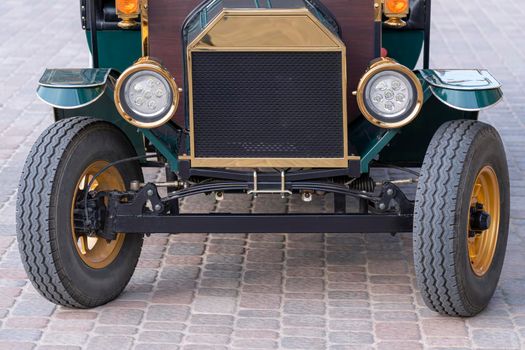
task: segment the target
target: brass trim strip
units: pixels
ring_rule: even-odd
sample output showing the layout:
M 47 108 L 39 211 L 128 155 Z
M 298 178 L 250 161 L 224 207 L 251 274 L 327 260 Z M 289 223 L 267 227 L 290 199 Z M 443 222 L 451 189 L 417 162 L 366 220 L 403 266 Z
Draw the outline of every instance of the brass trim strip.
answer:
M 360 160 L 360 157 L 351 156 L 344 158 L 201 158 L 189 157 L 192 167 L 209 167 L 232 168 L 281 168 L 285 167 L 300 168 L 347 168 L 349 160 Z
M 242 47 L 222 47 L 218 48 L 210 47 L 196 47 L 192 49 L 192 52 L 244 52 L 248 51 L 267 52 L 320 52 L 318 51 L 327 52 L 337 52 L 341 51 L 341 48 L 335 47 L 294 47 L 278 48 L 258 47 L 257 50 L 252 50 Z
M 141 3 L 141 31 L 142 55 L 143 57 L 148 56 L 149 56 L 149 18 L 148 11 L 149 7 L 148 2 L 150 0 L 142 0 Z
M 348 168 L 348 160 L 359 160 L 359 157 L 349 156 L 348 152 L 347 77 L 346 47 L 342 41 L 329 30 L 314 16 L 307 9 L 273 9 L 239 10 L 228 9 L 223 11 L 209 23 L 205 30 L 196 37 L 188 46 L 187 53 L 187 66 L 189 109 L 190 145 L 190 159 L 193 167 L 217 167 L 221 168 L 250 167 L 287 167 L 310 168 Z M 343 135 L 344 157 L 340 158 L 199 158 L 195 157 L 194 117 L 193 98 L 192 63 L 192 52 L 204 52 L 206 51 L 237 52 L 235 51 L 252 52 L 323 52 L 330 51 L 341 52 L 341 74 L 343 114 Z M 265 16 L 288 17 L 292 16 L 307 17 L 314 26 L 322 31 L 330 43 L 325 46 L 310 45 L 306 42 L 301 46 L 258 46 L 238 47 L 229 45 L 224 47 L 204 46 L 199 46 L 202 39 L 209 39 L 208 34 L 223 18 L 232 16 Z M 257 33 L 257 28 L 246 28 L 246 30 Z
M 383 8 L 382 9 L 383 4 L 383 0 L 374 0 L 375 18 L 375 22 L 382 22 Z

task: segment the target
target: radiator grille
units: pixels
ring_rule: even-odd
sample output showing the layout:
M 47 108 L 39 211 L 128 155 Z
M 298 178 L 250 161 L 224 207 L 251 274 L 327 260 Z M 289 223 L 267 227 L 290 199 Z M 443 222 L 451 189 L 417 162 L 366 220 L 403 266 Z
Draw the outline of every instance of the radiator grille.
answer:
M 343 122 L 342 60 L 341 52 L 192 52 L 192 76 L 194 157 L 202 158 L 343 158 L 345 154 Z

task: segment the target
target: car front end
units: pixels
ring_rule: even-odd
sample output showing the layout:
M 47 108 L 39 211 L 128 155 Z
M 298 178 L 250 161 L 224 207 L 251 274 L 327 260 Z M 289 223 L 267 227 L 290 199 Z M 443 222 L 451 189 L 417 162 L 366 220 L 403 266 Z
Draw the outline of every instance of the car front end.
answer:
M 427 240 L 440 235 L 430 247 L 437 247 L 448 239 L 459 239 L 470 270 L 458 273 L 490 279 L 490 291 L 495 289 L 494 276 L 503 261 L 498 252 L 508 229 L 507 174 L 500 140 L 491 128 L 477 121 L 479 112 L 502 100 L 501 86 L 486 69 L 450 70 L 430 69 L 430 0 L 208 0 L 204 1 L 138 0 L 81 0 L 81 13 L 94 65 L 87 69 L 47 69 L 38 86 L 38 96 L 54 108 L 56 124 L 47 133 L 62 136 L 62 141 L 50 141 L 47 134 L 40 139 L 32 157 L 54 158 L 46 153 L 45 142 L 56 142 L 62 161 L 48 181 L 50 203 L 69 202 L 70 227 L 76 250 L 91 269 L 110 269 L 126 244 L 141 250 L 132 238 L 152 233 L 241 233 L 250 232 L 273 233 L 333 232 L 338 233 L 412 232 L 422 243 L 415 258 L 422 267 L 436 251 L 428 248 Z M 200 194 L 212 194 L 218 202 L 231 192 L 253 197 L 271 195 L 286 198 L 297 194 L 308 205 L 315 197 L 333 193 L 334 213 L 289 214 L 179 213 L 180 200 Z M 427 288 L 427 305 L 445 314 L 471 315 L 490 299 L 474 282 L 468 292 L 478 303 L 471 308 L 441 307 Z M 374 166 L 401 169 L 405 177 L 375 180 L 370 173 Z M 166 181 L 144 182 L 138 167 L 162 168 L 166 173 Z M 67 178 L 66 163 L 71 169 L 71 191 L 57 192 L 51 183 Z M 418 184 L 416 200 L 406 197 L 401 184 Z M 454 171 L 468 179 L 457 184 L 447 178 Z M 421 269 L 418 276 L 424 289 L 430 269 Z M 449 190 L 456 206 L 450 210 L 443 198 Z M 100 248 L 89 248 L 88 238 L 99 238 Z M 348 196 L 359 203 L 355 208 L 346 208 Z M 72 306 L 83 299 L 70 293 Z M 461 227 L 465 234 L 458 234 L 447 227 Z M 493 144 L 493 155 L 480 144 Z M 24 182 L 28 197 L 34 187 Z M 93 140 L 82 149 L 80 140 Z M 422 69 L 415 69 L 422 53 Z M 23 207 L 20 222 L 30 208 Z M 97 305 L 95 299 L 80 305 Z M 110 143 L 101 135 L 113 135 Z M 448 281 L 451 291 L 458 285 Z M 54 302 L 68 304 L 48 295 Z M 454 223 L 459 216 L 464 226 Z M 109 293 L 100 301 L 115 297 Z M 86 272 L 86 278 L 99 278 Z

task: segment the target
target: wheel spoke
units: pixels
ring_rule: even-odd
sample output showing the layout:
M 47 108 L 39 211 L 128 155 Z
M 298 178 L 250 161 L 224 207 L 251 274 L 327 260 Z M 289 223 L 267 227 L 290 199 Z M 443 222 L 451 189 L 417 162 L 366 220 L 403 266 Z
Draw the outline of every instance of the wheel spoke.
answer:
M 93 249 L 97 243 L 98 239 L 98 237 L 87 237 L 87 244 L 88 250 L 93 250 Z
M 85 189 L 86 183 L 86 176 L 83 176 L 79 182 L 78 189 L 83 190 Z
M 80 235 L 78 238 L 78 243 L 77 241 L 80 250 L 83 255 L 87 254 L 88 249 L 88 245 L 87 236 L 85 235 Z
M 87 185 L 88 183 L 89 185 L 92 181 L 91 188 L 90 186 L 89 191 L 95 191 L 98 186 L 99 185 L 97 180 L 92 180 L 94 179 L 94 175 L 90 174 L 88 176 L 89 181 L 88 179 Z
M 482 187 L 481 183 L 477 182 L 474 186 L 472 194 L 472 199 L 474 204 L 475 203 L 478 201 L 478 197 L 481 189 L 482 189 Z

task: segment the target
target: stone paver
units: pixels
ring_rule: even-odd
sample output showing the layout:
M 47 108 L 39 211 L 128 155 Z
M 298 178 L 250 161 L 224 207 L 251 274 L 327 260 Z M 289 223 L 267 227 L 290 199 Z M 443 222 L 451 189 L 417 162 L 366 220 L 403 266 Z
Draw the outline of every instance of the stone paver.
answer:
M 0 4 L 0 119 L 0 304 L 0 349 L 230 349 L 362 349 L 481 348 L 516 349 L 525 348 L 525 179 L 525 97 L 525 39 L 521 31 L 525 8 L 518 0 L 434 1 L 432 66 L 453 68 L 474 67 L 488 68 L 503 83 L 506 99 L 499 106 L 483 113 L 481 119 L 498 127 L 508 152 L 512 186 L 512 217 L 507 257 L 500 284 L 488 309 L 474 319 L 457 319 L 438 316 L 424 306 L 415 286 L 410 235 L 282 235 L 162 235 L 148 238 L 137 270 L 127 289 L 117 301 L 92 310 L 72 310 L 52 305 L 38 295 L 27 280 L 19 260 L 15 238 L 14 217 L 17 179 L 26 155 L 37 136 L 52 120 L 50 109 L 35 98 L 34 89 L 44 67 L 82 67 L 88 64 L 85 40 L 78 18 L 78 1 L 64 0 L 45 1 L 3 0 Z M 330 198 L 317 198 L 307 206 L 296 197 L 286 200 L 262 196 L 253 202 L 240 196 L 227 196 L 220 204 L 208 197 L 190 198 L 183 203 L 183 210 L 201 211 L 218 210 L 291 212 L 330 209 Z

